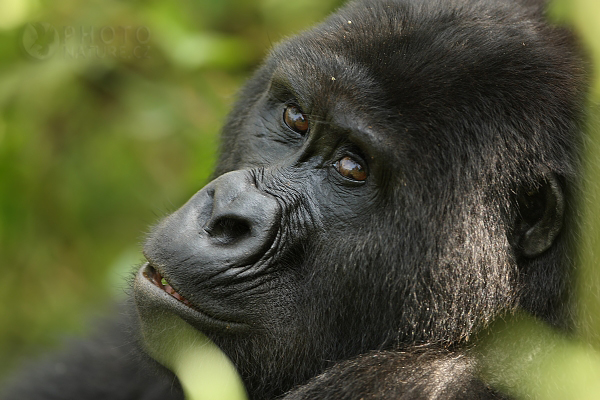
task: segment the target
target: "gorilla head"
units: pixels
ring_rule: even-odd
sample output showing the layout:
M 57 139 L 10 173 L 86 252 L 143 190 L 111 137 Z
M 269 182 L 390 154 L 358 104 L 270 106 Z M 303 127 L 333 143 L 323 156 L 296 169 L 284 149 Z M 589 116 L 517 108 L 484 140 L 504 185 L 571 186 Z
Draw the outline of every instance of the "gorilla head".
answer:
M 279 395 L 338 362 L 374 350 L 405 350 L 430 343 L 449 349 L 463 347 L 470 337 L 500 314 L 522 309 L 557 326 L 565 325 L 569 278 L 568 251 L 571 197 L 576 182 L 579 121 L 584 81 L 580 58 L 568 34 L 543 22 L 541 4 L 524 0 L 409 1 L 370 0 L 351 3 L 317 27 L 279 45 L 245 87 L 224 128 L 221 154 L 214 180 L 153 229 L 145 245 L 146 264 L 136 276 L 135 295 L 141 318 L 159 326 L 164 315 L 175 314 L 212 339 L 233 360 L 253 397 Z

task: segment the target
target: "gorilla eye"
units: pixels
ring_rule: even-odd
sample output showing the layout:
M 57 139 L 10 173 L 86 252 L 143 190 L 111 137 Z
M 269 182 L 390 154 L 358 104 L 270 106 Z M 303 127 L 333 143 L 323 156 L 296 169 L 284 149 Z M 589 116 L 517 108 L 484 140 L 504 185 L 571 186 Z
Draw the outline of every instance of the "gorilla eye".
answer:
M 358 162 L 352 158 L 347 156 L 339 160 L 334 163 L 333 165 L 336 169 L 343 177 L 356 181 L 365 181 L 367 178 L 367 172 L 365 168 Z
M 304 134 L 308 131 L 309 127 L 308 120 L 299 107 L 294 105 L 289 105 L 285 108 L 283 117 L 285 124 L 291 129 L 296 132 L 300 134 Z

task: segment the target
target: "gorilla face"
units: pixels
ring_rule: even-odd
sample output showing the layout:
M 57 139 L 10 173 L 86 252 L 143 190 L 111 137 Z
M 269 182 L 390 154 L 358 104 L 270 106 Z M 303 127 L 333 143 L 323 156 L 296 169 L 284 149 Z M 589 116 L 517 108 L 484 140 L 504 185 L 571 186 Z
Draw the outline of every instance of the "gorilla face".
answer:
M 141 318 L 159 327 L 165 314 L 175 314 L 215 341 L 233 360 L 251 392 L 259 388 L 270 395 L 280 393 L 316 374 L 334 362 L 372 350 L 400 348 L 431 342 L 451 346 L 462 343 L 497 315 L 519 307 L 557 324 L 560 299 L 564 297 L 564 213 L 568 189 L 574 173 L 579 94 L 583 79 L 563 33 L 541 22 L 539 8 L 511 1 L 412 2 L 401 0 L 352 3 L 316 28 L 278 46 L 243 91 L 223 131 L 222 152 L 214 180 L 152 230 L 144 248 L 147 261 L 136 276 L 135 295 Z

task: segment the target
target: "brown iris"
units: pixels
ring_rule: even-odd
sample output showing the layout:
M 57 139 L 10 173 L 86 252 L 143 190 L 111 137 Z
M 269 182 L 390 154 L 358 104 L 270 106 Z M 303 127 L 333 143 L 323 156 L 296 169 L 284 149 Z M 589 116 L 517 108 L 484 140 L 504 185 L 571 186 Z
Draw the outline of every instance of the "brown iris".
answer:
M 288 105 L 284 111 L 283 118 L 286 125 L 291 129 L 296 132 L 300 134 L 305 134 L 309 128 L 309 124 L 308 120 L 299 107 L 295 105 Z
M 358 162 L 354 159 L 348 156 L 345 156 L 333 164 L 336 169 L 340 174 L 346 178 L 357 181 L 365 181 L 367 178 L 367 172 L 365 168 Z

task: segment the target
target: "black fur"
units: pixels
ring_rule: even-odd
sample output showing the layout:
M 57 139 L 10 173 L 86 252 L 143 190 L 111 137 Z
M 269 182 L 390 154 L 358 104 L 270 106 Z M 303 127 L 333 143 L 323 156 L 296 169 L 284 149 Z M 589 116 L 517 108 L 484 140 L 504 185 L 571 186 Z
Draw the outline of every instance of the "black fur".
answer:
M 575 228 L 573 198 L 578 185 L 581 120 L 586 81 L 578 49 L 567 31 L 546 24 L 541 2 L 509 0 L 368 0 L 351 3 L 315 28 L 277 46 L 243 91 L 223 131 L 222 149 L 214 181 L 154 229 L 145 246 L 145 256 L 176 291 L 202 312 L 187 311 L 157 297 L 140 272 L 136 286 L 136 301 L 143 321 L 160 325 L 160 313 L 149 317 L 154 309 L 176 313 L 219 345 L 236 365 L 252 399 L 268 399 L 287 394 L 287 398 L 496 398 L 501 396 L 478 379 L 476 360 L 469 351 L 471 338 L 497 317 L 523 310 L 562 330 L 571 327 L 570 275 L 573 267 L 569 251 Z M 28 387 L 14 386 L 7 398 L 34 387 L 28 398 L 104 398 L 104 392 L 78 392 L 85 378 L 62 385 L 36 373 L 24 379 Z M 70 358 L 76 366 L 94 365 L 98 378 L 112 369 L 122 372 L 119 358 L 96 357 L 93 345 L 87 357 Z M 294 132 L 283 124 L 283 112 L 291 103 L 303 110 L 311 124 L 307 134 Z M 336 171 L 336 163 L 347 155 L 363 164 L 369 175 L 365 182 L 348 180 Z M 135 393 L 126 384 L 120 393 Z M 52 376 L 52 366 L 41 370 Z M 53 391 L 63 397 L 43 396 Z
M 120 316 L 109 322 L 99 325 L 96 333 L 92 338 L 69 342 L 67 350 L 49 355 L 26 366 L 25 373 L 13 377 L 6 382 L 0 396 L 1 400 L 65 400 L 69 399 L 90 400 L 98 399 L 123 400 L 183 400 L 183 393 L 178 381 L 161 367 L 140 351 L 133 328 L 138 325 L 127 312 L 122 310 L 114 314 Z

